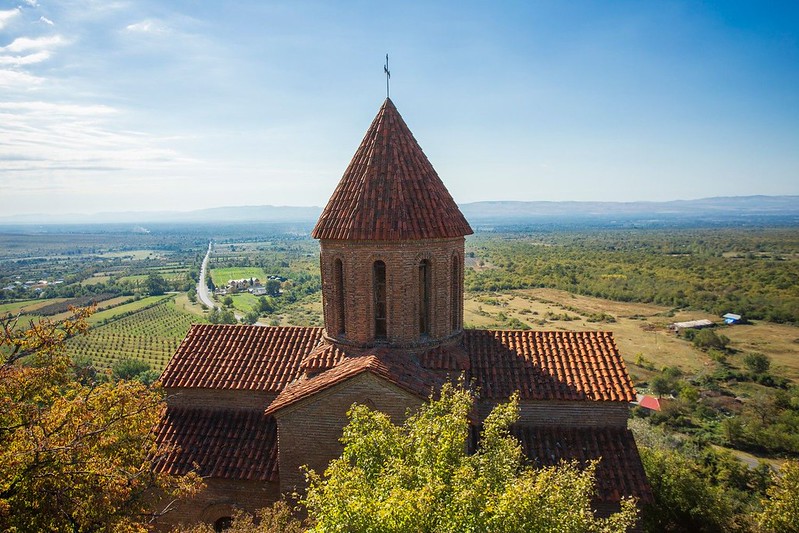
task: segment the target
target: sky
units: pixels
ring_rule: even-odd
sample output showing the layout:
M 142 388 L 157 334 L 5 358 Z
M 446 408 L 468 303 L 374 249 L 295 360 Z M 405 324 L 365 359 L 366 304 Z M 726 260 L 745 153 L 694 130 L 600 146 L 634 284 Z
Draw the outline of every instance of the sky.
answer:
M 219 2 L 126 0 L 0 0 L 0 216 L 131 211 L 186 211 L 217 206 L 262 205 L 324 206 L 386 96 L 385 53 L 390 54 L 391 98 L 457 202 L 489 200 L 565 201 L 654 201 L 722 196 L 799 194 L 799 3 L 792 1 L 543 1 L 257 1 Z

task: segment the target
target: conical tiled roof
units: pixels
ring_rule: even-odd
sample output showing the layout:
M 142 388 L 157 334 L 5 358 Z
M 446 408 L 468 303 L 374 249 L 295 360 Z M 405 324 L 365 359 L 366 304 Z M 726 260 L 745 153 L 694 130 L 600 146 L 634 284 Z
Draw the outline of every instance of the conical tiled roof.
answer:
M 312 236 L 318 239 L 353 240 L 409 240 L 458 237 L 474 233 L 392 102 L 387 97 L 315 226 Z

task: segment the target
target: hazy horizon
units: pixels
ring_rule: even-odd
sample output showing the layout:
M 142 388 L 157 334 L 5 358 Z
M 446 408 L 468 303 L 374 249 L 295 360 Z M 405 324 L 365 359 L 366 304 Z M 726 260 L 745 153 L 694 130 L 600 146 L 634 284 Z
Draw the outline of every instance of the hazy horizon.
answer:
M 0 216 L 145 211 L 188 211 L 241 204 L 254 205 L 324 206 L 385 96 L 384 53 L 390 53 L 391 97 L 457 203 L 504 201 L 668 201 L 727 196 L 799 195 L 799 6 L 793 3 L 657 1 L 464 3 L 451 1 L 394 3 L 256 2 L 248 0 L 231 5 L 144 1 L 0 1 Z

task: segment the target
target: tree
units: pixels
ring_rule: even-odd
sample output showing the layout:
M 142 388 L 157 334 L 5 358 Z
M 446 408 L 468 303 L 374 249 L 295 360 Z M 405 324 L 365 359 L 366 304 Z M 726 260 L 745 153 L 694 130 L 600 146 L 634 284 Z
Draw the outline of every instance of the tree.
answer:
M 698 348 L 705 350 L 713 348 L 722 351 L 726 350 L 727 346 L 731 340 L 724 335 L 719 335 L 710 329 L 703 329 L 698 331 L 697 331 L 693 337 L 693 344 Z
M 223 300 L 223 305 L 227 306 L 225 307 L 230 307 L 233 305 L 234 301 L 232 297 L 233 296 L 226 296 Z
M 635 522 L 637 512 L 633 500 L 622 500 L 622 511 L 606 519 L 595 518 L 589 504 L 594 490 L 594 462 L 581 469 L 575 463 L 565 463 L 557 467 L 535 469 L 523 466 L 524 457 L 519 442 L 510 435 L 508 427 L 518 419 L 518 399 L 515 395 L 509 403 L 496 407 L 485 420 L 479 450 L 473 455 L 467 454 L 469 415 L 475 406 L 472 394 L 463 388 L 445 385 L 438 400 L 432 399 L 401 426 L 393 425 L 387 415 L 356 404 L 348 413 L 350 420 L 343 433 L 344 453 L 330 464 L 323 477 L 312 471 L 307 472 L 309 487 L 305 501 L 310 518 L 316 522 L 313 531 L 408 532 L 450 532 L 473 531 L 510 532 L 543 531 L 624 531 Z
M 643 522 L 646 531 L 660 532 L 677 531 L 729 531 L 733 517 L 732 506 L 721 487 L 712 484 L 708 475 L 693 461 L 674 450 L 642 447 L 640 452 L 645 471 L 653 492 L 654 502 L 644 509 Z
M 799 532 L 799 461 L 789 459 L 782 467 L 779 475 L 774 474 L 774 484 L 767 491 L 767 498 L 762 501 L 763 510 L 759 517 L 760 526 L 766 531 L 793 533 Z
M 150 296 L 158 296 L 163 294 L 170 289 L 169 284 L 161 275 L 153 272 L 148 275 L 146 282 L 147 291 Z
M 65 354 L 64 343 L 69 337 L 87 332 L 86 318 L 91 310 L 73 310 L 72 316 L 56 323 L 45 319 L 26 328 L 19 327 L 15 318 L 0 319 L 0 352 L 4 355 L 0 372 L 0 531 L 145 531 L 147 523 L 155 514 L 144 497 L 154 490 L 164 491 L 169 499 L 198 490 L 197 476 L 178 478 L 154 473 L 152 465 L 164 450 L 157 449 L 152 431 L 164 407 L 162 393 L 135 381 L 126 381 L 82 384 L 71 374 L 72 361 Z
M 189 299 L 191 303 L 196 303 L 197 301 L 197 294 L 196 290 L 193 285 L 187 292 L 188 299 Z
M 272 296 L 278 296 L 280 293 L 280 288 L 281 286 L 279 281 L 275 279 L 268 279 L 265 284 L 265 288 L 268 294 Z
M 755 352 L 751 352 L 746 355 L 743 360 L 744 364 L 750 373 L 758 375 L 765 374 L 769 371 L 771 362 L 770 358 L 764 354 Z
M 218 308 L 213 308 L 209 314 L 208 318 L 211 323 L 216 324 L 236 324 L 237 322 L 235 315 L 232 310 L 228 309 L 222 310 Z
M 141 360 L 127 357 L 116 360 L 111 367 L 112 373 L 112 377 L 117 380 L 136 380 L 150 386 L 159 376 L 158 372 L 151 369 L 150 364 Z

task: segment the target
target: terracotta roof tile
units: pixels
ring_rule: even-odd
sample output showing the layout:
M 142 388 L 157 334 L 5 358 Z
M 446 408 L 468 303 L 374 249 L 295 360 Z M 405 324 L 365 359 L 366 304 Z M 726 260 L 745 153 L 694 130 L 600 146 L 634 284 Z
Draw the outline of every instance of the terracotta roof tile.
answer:
M 584 400 L 629 402 L 635 399 L 633 385 L 610 332 L 583 332 L 496 330 L 465 330 L 463 344 L 471 359 L 470 377 L 480 389 L 482 397 L 493 399 L 506 398 L 518 389 L 522 400 Z
M 601 458 L 596 471 L 597 500 L 605 502 L 616 502 L 625 496 L 635 496 L 642 503 L 652 502 L 652 495 L 632 433 L 626 428 L 524 427 L 513 427 L 512 434 L 520 440 L 525 454 L 535 466 L 552 466 L 563 460 L 569 461 L 575 460 L 583 466 L 589 461 Z
M 366 134 L 313 230 L 312 237 L 319 239 L 352 240 L 407 240 L 458 237 L 474 233 L 468 223 L 390 99 L 386 99 Z
M 364 372 L 370 372 L 424 399 L 443 384 L 443 379 L 433 372 L 421 368 L 411 360 L 381 350 L 374 353 L 344 358 L 334 367 L 315 376 L 302 378 L 287 386 L 267 408 L 266 413 L 270 414 Z
M 161 378 L 162 385 L 168 388 L 185 387 L 253 390 L 257 391 L 278 392 L 299 376 L 301 360 L 322 340 L 323 328 L 301 327 L 271 327 L 236 325 L 192 325 L 187 335 L 168 364 Z
M 172 449 L 155 464 L 155 472 L 182 475 L 195 470 L 203 477 L 268 481 L 278 480 L 277 431 L 275 419 L 264 414 L 261 410 L 221 409 L 201 409 L 169 407 L 156 429 L 156 443 Z

